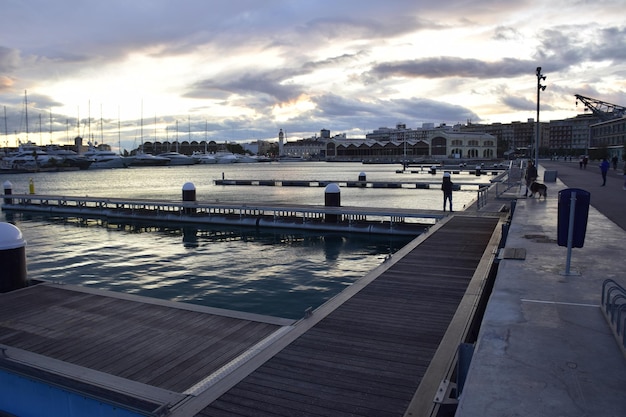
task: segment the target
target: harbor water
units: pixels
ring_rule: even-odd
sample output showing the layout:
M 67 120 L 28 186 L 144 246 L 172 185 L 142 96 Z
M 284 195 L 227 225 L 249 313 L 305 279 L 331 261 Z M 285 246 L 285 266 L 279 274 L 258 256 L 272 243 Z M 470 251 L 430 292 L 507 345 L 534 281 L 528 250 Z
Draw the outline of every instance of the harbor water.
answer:
M 305 231 L 198 225 L 150 224 L 2 212 L 0 220 L 15 224 L 22 232 L 27 242 L 28 279 L 40 279 L 195 304 L 295 319 L 302 317 L 306 308 L 317 307 L 378 265 L 413 238 L 408 237 L 333 233 L 314 233 Z M 364 165 L 355 163 L 296 162 L 153 167 L 26 174 L 0 174 L 0 182 L 10 181 L 14 194 L 26 194 L 32 186 L 36 194 L 180 200 L 183 184 L 190 182 L 195 185 L 197 200 L 247 203 L 286 203 L 324 205 L 324 187 L 225 186 L 213 184 L 218 179 L 355 181 L 364 172 L 368 181 L 441 181 L 441 173 L 432 176 L 428 171 L 396 173 L 397 165 Z M 341 206 L 441 209 L 442 195 L 438 186 L 428 189 L 341 188 Z M 461 210 L 476 197 L 476 187 L 465 186 L 454 194 L 455 210 Z M 461 182 L 488 182 L 489 177 L 458 173 L 452 179 Z

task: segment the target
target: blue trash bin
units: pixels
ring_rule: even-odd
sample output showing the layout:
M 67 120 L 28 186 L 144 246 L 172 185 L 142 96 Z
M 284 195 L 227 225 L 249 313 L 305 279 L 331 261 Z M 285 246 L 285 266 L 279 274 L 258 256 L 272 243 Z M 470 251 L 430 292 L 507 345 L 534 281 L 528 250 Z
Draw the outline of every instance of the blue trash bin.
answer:
M 558 223 L 557 221 L 558 236 L 557 240 L 559 246 L 567 246 L 568 242 L 568 237 L 572 194 L 575 192 L 576 196 L 575 204 L 572 247 L 581 248 L 583 247 L 586 231 L 590 200 L 590 192 L 580 189 L 570 188 L 562 190 L 558 193 Z

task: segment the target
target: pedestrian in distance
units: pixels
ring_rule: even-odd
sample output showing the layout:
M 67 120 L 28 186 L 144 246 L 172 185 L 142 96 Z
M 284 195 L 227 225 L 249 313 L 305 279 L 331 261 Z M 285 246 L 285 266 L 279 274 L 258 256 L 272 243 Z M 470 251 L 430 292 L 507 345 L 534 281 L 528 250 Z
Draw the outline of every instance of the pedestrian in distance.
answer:
M 441 188 L 443 192 L 443 211 L 446 212 L 446 203 L 449 202 L 449 211 L 453 213 L 452 204 L 452 200 L 453 184 L 451 180 L 451 175 L 447 171 L 443 176 L 443 180 Z
M 608 173 L 610 166 L 609 161 L 606 159 L 608 158 L 604 158 L 599 166 L 600 168 L 603 181 L 602 186 L 605 186 L 606 184 L 607 173 Z
M 625 190 L 626 192 L 626 164 L 625 162 L 623 169 L 624 182 L 623 186 L 623 190 Z
M 526 170 L 525 177 L 526 189 L 525 196 L 527 198 L 530 187 L 536 180 L 538 176 L 537 169 L 534 164 L 532 160 L 529 160 L 528 163 Z
M 615 171 L 617 170 L 618 162 L 618 158 L 617 156 L 613 156 L 612 161 L 613 170 Z

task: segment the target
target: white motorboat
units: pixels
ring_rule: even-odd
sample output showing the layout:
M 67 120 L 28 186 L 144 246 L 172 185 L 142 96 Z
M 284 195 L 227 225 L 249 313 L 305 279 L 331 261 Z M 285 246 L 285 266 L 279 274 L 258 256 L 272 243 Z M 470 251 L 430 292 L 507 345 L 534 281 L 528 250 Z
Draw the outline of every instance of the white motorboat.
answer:
M 49 165 L 54 158 L 54 162 L 58 166 L 63 166 L 69 168 L 77 168 L 81 170 L 85 170 L 89 168 L 93 162 L 93 160 L 68 149 L 63 149 L 56 145 L 46 145 L 46 152 L 49 157 Z
M 256 156 L 246 155 L 238 155 L 237 163 L 255 163 L 259 162 L 259 160 Z
M 134 158 L 132 157 L 124 157 L 112 151 L 106 150 L 99 150 L 90 146 L 88 151 L 83 154 L 87 159 L 91 159 L 93 161 L 89 167 L 91 169 L 121 168 L 129 167 Z
M 197 160 L 199 164 L 216 164 L 217 160 L 214 155 L 213 155 L 206 153 L 194 152 L 192 156 Z
M 198 159 L 194 156 L 190 156 L 186 155 L 176 152 L 167 152 L 158 155 L 158 157 L 163 157 L 169 159 L 169 165 L 174 165 L 178 166 L 183 165 L 193 165 L 198 163 Z
M 4 170 L 15 170 L 34 171 L 46 166 L 50 163 L 50 156 L 44 151 L 29 141 L 25 144 L 20 144 L 18 151 L 3 158 L 0 165 L 0 168 Z
M 219 152 L 215 154 L 215 156 L 218 164 L 227 164 L 234 163 L 238 161 L 238 156 L 232 153 L 228 152 Z
M 140 152 L 135 155 L 132 162 L 131 162 L 130 166 L 164 166 L 170 164 L 170 159 L 163 157 L 153 155 Z

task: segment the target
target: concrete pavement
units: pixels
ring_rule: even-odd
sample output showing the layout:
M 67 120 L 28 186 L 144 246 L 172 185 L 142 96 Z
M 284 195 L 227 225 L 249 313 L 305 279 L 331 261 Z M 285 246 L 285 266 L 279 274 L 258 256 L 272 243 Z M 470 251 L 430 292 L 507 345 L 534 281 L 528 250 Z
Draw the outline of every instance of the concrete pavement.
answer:
M 545 170 L 558 170 L 558 181 L 545 183 L 549 187 L 547 200 L 523 198 L 523 189 L 517 187 L 518 198 L 505 248 L 525 249 L 525 259 L 501 259 L 493 291 L 487 306 L 466 383 L 456 413 L 457 417 L 514 416 L 626 416 L 626 360 L 600 309 L 602 282 L 609 277 L 626 286 L 625 257 L 626 191 L 622 190 L 623 178 L 622 171 L 610 172 L 606 187 L 601 187 L 600 169 L 592 163 L 584 170 L 579 170 L 577 163 L 540 161 L 539 174 L 541 179 Z M 565 275 L 567 248 L 557 245 L 558 191 L 567 188 L 581 188 L 591 193 L 591 203 L 584 247 L 572 249 L 570 275 Z

